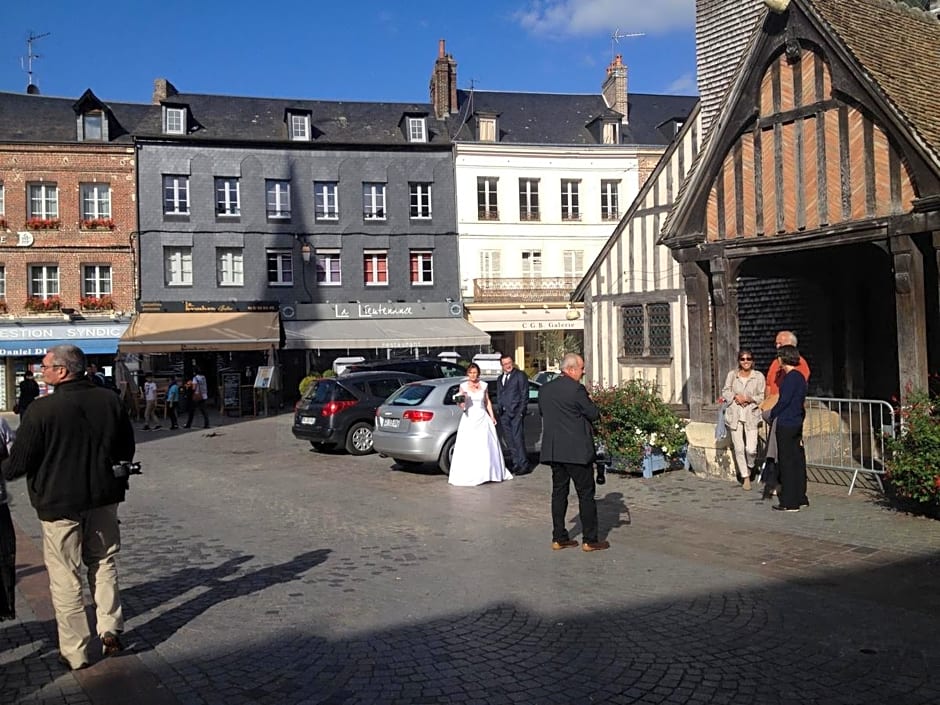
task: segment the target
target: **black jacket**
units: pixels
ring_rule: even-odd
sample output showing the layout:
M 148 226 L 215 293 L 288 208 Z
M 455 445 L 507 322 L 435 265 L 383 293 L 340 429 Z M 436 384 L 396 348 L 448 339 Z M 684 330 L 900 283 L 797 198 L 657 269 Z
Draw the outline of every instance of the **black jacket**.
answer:
M 539 393 L 539 407 L 542 418 L 542 439 L 540 461 L 548 463 L 552 462 L 589 465 L 594 461 L 596 451 L 594 443 L 592 424 L 599 416 L 599 410 L 591 400 L 584 386 L 563 374 L 541 387 Z
M 529 386 L 528 379 L 524 372 L 515 367 L 509 374 L 506 384 L 502 383 L 504 373 L 500 372 L 496 382 L 497 390 L 496 400 L 499 407 L 504 413 L 521 418 L 524 414 L 529 398 Z
M 96 386 L 85 378 L 60 383 L 53 394 L 36 400 L 20 425 L 10 456 L 2 465 L 4 476 L 9 480 L 25 475 L 31 502 L 41 520 L 51 521 L 79 512 L 124 501 L 127 480 L 114 478 L 112 466 L 116 461 L 133 459 L 135 448 L 134 430 L 120 399 L 109 390 Z

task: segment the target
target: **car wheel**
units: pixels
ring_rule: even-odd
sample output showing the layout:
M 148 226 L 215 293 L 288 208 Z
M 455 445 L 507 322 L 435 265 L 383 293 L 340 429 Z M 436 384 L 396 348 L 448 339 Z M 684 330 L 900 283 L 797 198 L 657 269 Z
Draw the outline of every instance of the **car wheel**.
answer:
M 333 448 L 332 444 L 327 443 L 323 442 L 314 441 L 310 441 L 311 446 L 318 452 L 324 453 L 329 451 Z
M 456 441 L 456 435 L 448 439 L 443 446 L 439 460 L 439 466 L 441 470 L 445 475 L 449 475 L 452 462 L 453 454 Z
M 357 422 L 351 426 L 347 434 L 346 441 L 346 450 L 352 455 L 365 455 L 373 452 L 373 428 L 371 424 L 364 422 Z

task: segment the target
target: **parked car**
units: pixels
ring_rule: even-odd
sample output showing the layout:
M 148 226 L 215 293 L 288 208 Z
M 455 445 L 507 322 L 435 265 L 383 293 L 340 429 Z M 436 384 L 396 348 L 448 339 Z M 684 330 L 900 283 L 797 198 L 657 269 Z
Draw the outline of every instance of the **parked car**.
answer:
M 309 441 L 314 448 L 321 451 L 337 448 L 343 448 L 352 455 L 363 455 L 373 452 L 373 426 L 377 407 L 404 384 L 421 379 L 417 375 L 394 371 L 349 373 L 338 377 L 318 379 L 307 390 L 295 408 L 292 431 L 296 438 Z
M 445 474 L 449 474 L 461 411 L 453 399 L 463 379 L 438 378 L 408 383 L 377 408 L 373 442 L 375 451 L 403 465 L 426 463 L 436 463 Z M 539 385 L 529 381 L 529 401 L 524 420 L 525 447 L 530 454 L 538 453 L 541 441 L 541 420 L 537 402 Z M 497 411 L 498 378 L 488 376 L 486 380 L 493 405 Z
M 434 358 L 403 358 L 387 360 L 362 362 L 347 365 L 346 372 L 361 371 L 396 371 L 412 373 L 427 379 L 447 377 L 454 378 L 464 378 L 467 370 L 455 363 Z
M 561 373 L 557 371 L 541 371 L 535 374 L 532 378 L 533 381 L 541 385 L 545 384 L 550 381 L 558 377 Z

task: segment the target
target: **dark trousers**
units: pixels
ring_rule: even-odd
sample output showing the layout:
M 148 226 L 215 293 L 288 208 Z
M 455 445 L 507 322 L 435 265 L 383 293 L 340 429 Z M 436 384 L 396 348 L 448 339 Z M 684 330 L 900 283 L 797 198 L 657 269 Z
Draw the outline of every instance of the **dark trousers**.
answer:
M 499 424 L 501 428 L 504 442 L 509 452 L 509 456 L 513 470 L 528 470 L 528 458 L 525 447 L 523 419 L 525 414 L 514 415 L 504 411 L 499 418 Z
M 804 504 L 808 504 L 806 493 L 807 489 L 807 480 L 805 454 L 802 444 L 802 427 L 788 427 L 776 425 L 777 447 L 777 465 L 779 473 L 780 489 L 778 493 L 780 505 L 786 508 L 798 508 Z
M 198 408 L 202 415 L 204 420 L 204 427 L 209 428 L 209 420 L 204 399 L 190 401 L 186 428 L 191 426 L 196 409 Z
M 579 499 L 579 509 L 583 540 L 590 543 L 598 542 L 598 528 L 597 509 L 595 501 L 595 483 L 592 465 L 561 463 L 550 463 L 552 470 L 552 494 L 551 507 L 553 527 L 553 541 L 564 541 L 570 539 L 566 526 L 566 517 L 570 487 L 569 481 L 573 482 Z
M 178 402 L 167 402 L 167 414 L 171 422 L 171 427 L 178 427 L 177 406 Z

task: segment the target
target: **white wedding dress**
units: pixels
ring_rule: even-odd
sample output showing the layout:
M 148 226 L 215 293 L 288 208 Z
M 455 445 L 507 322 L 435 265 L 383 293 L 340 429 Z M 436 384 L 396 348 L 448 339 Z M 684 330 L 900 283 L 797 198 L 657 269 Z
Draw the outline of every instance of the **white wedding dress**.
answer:
M 485 400 L 486 389 L 485 382 L 480 382 L 480 388 L 475 392 L 469 390 L 468 382 L 460 384 L 460 392 L 466 396 L 466 408 L 460 419 L 449 477 L 449 484 L 460 486 L 474 486 L 488 482 L 498 482 L 514 478 L 505 467 L 504 459 L 494 424 L 486 411 Z

